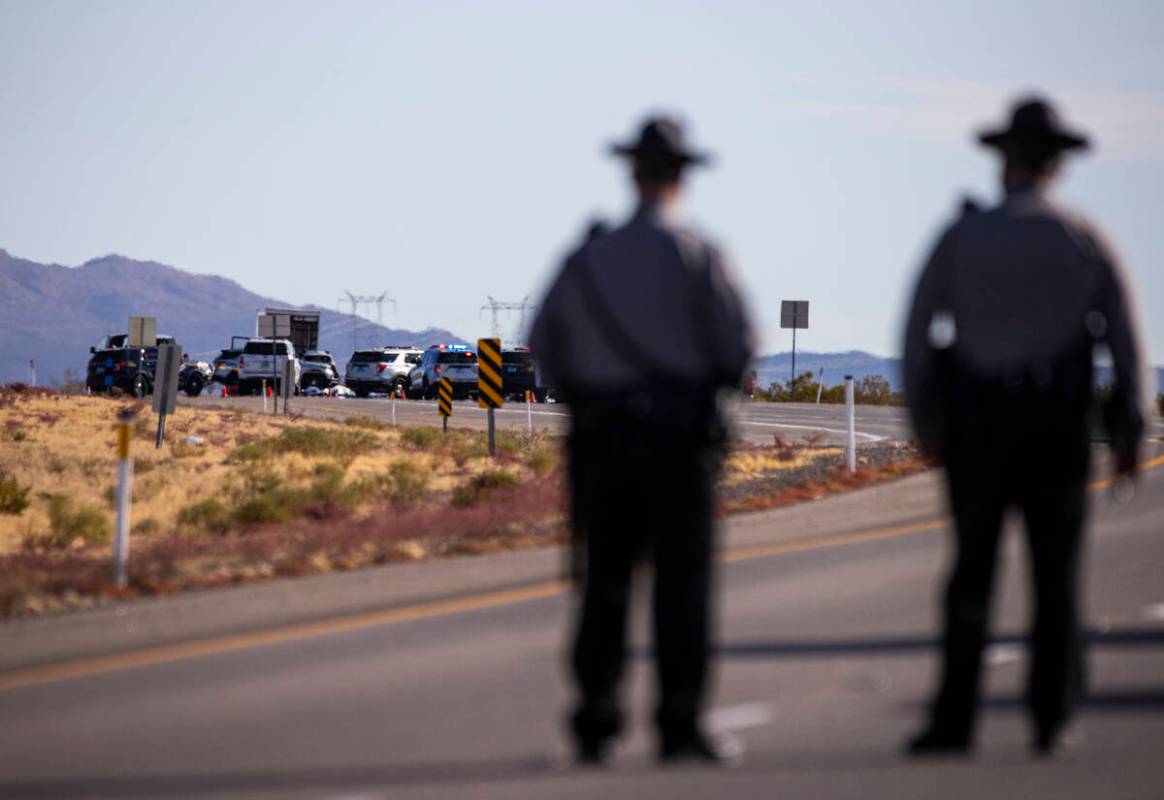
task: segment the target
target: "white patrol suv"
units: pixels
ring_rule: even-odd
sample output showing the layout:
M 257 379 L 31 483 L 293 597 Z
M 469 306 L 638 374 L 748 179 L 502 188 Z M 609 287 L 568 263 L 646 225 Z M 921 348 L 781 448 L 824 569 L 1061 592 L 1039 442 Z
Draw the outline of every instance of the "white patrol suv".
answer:
M 250 394 L 259 391 L 263 380 L 267 381 L 268 386 L 274 386 L 277 393 L 280 389 L 285 363 L 291 361 L 294 391 L 298 392 L 301 373 L 301 367 L 293 343 L 286 339 L 259 339 L 250 339 L 244 347 L 238 364 L 239 391 L 243 394 Z
M 420 362 L 423 351 L 413 346 L 388 346 L 386 347 L 354 351 L 346 367 L 344 384 L 360 397 L 366 397 L 371 393 L 389 394 L 402 389 L 407 389 L 409 372 Z
M 419 365 L 410 372 L 410 384 L 408 394 L 410 398 L 432 399 L 436 397 L 438 384 L 442 378 L 447 377 L 452 380 L 454 397 L 460 398 L 476 395 L 478 377 L 477 354 L 466 345 L 434 345 L 424 352 Z

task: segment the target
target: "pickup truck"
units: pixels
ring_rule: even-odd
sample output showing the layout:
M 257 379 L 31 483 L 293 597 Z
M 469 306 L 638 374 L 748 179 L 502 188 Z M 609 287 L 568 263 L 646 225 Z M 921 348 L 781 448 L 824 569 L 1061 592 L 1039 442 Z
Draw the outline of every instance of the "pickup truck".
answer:
M 297 394 L 302 370 L 294 345 L 288 339 L 251 339 L 244 347 L 239 359 L 238 370 L 239 390 L 241 394 L 252 394 L 261 390 L 262 381 L 266 380 L 268 385 L 274 387 L 276 392 L 280 391 L 285 364 L 290 361 L 292 365 L 292 377 L 293 391 Z

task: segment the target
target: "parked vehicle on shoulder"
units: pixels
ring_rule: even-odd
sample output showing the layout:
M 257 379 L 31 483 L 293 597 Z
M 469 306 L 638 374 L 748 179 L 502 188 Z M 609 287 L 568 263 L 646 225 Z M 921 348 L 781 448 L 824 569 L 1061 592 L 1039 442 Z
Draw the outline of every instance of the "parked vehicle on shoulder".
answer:
M 231 387 L 238 387 L 238 362 L 246 343 L 250 337 L 236 335 L 231 337 L 231 348 L 221 350 L 219 354 L 212 360 L 213 372 L 212 381 Z
M 100 346 L 91 347 L 86 374 L 86 388 L 92 392 L 104 392 L 116 389 L 136 397 L 145 397 L 153 392 L 157 362 L 157 347 L 126 347 L 127 334 L 104 337 Z M 159 344 L 173 344 L 173 336 L 157 336 Z
M 420 362 L 423 351 L 413 346 L 388 346 L 384 347 L 354 351 L 346 366 L 344 384 L 360 397 L 366 397 L 372 393 L 388 394 L 408 388 L 408 377 L 411 370 Z
M 326 389 L 339 383 L 339 373 L 338 368 L 330 352 L 317 350 L 305 352 L 301 360 L 301 376 L 299 385 L 301 390 L 311 387 Z
M 501 350 L 502 366 L 503 394 L 509 397 L 514 397 L 521 400 L 525 399 L 526 392 L 532 392 L 536 402 L 546 402 L 550 393 L 548 387 L 541 384 L 539 371 L 528 346 Z
M 244 347 L 239 359 L 238 375 L 240 394 L 250 394 L 260 391 L 264 380 L 277 392 L 281 391 L 282 378 L 286 364 L 290 361 L 292 372 L 292 384 L 297 389 L 300 381 L 301 367 L 294 345 L 288 339 L 251 339 Z
M 183 362 L 178 378 L 178 389 L 189 396 L 198 396 L 206 385 L 212 382 L 213 376 L 213 370 L 208 362 L 187 360 Z
M 408 394 L 410 398 L 432 399 L 436 397 L 439 381 L 446 376 L 453 382 L 453 393 L 455 398 L 475 397 L 477 392 L 478 370 L 476 353 L 466 345 L 443 345 L 435 345 L 424 351 L 419 364 L 410 372 Z

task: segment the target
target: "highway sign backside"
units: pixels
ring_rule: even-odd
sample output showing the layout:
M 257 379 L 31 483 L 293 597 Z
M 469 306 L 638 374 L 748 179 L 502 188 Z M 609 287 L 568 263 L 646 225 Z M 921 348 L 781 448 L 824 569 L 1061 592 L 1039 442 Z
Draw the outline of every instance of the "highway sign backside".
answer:
M 155 381 L 153 389 L 153 410 L 159 414 L 173 414 L 176 408 L 176 401 L 178 390 L 178 379 L 181 366 L 181 347 L 176 344 L 163 344 L 158 347 Z
M 809 328 L 809 301 L 792 301 L 786 300 L 781 302 L 781 328 L 804 329 Z
M 153 347 L 157 345 L 157 322 L 156 317 L 146 317 L 130 316 L 128 322 L 128 337 L 126 347 Z
M 258 319 L 258 335 L 262 338 L 289 338 L 291 334 L 291 314 L 259 314 Z
M 478 342 L 477 358 L 478 368 L 478 397 L 479 405 L 483 408 L 500 408 L 504 404 L 502 375 L 501 344 L 500 338 L 480 338 Z
M 450 417 L 452 413 L 453 387 L 451 378 L 445 377 L 440 379 L 438 386 L 438 413 L 443 417 Z

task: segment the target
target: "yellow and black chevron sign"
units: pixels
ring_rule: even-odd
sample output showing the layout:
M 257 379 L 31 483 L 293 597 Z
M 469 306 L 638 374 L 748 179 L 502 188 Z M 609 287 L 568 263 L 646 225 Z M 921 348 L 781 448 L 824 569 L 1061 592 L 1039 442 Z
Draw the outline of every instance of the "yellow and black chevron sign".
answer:
M 479 405 L 483 408 L 501 408 L 504 402 L 502 391 L 502 369 L 500 347 L 500 338 L 483 338 L 478 340 L 478 395 Z
M 445 377 L 440 379 L 438 386 L 438 413 L 443 417 L 450 417 L 452 413 L 453 387 L 451 378 Z

